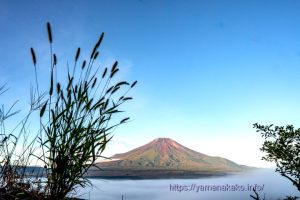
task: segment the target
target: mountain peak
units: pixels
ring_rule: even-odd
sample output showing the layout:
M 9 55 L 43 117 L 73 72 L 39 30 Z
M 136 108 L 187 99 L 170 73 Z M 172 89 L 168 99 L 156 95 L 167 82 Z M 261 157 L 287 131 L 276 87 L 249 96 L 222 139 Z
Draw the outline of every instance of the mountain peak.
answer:
M 100 163 L 100 166 L 111 169 L 116 169 L 155 170 L 173 170 L 196 171 L 239 171 L 243 170 L 243 167 L 231 161 L 224 158 L 216 157 L 212 157 L 195 151 L 184 146 L 169 138 L 157 138 L 144 145 L 125 153 L 113 155 L 111 162 Z
M 163 153 L 161 154 L 164 155 L 170 153 L 174 148 L 176 149 L 180 148 L 181 145 L 180 145 L 175 141 L 169 138 L 158 138 L 156 139 L 155 139 L 151 142 L 146 145 L 146 147 L 150 148 L 155 149 L 159 152 Z
M 95 176 L 112 177 L 151 177 L 149 178 L 158 177 L 169 177 L 173 175 L 178 177 L 187 175 L 190 176 L 208 174 L 220 174 L 244 171 L 250 169 L 244 166 L 239 165 L 225 158 L 209 156 L 195 151 L 184 146 L 169 138 L 156 138 L 150 142 L 128 152 L 114 155 L 109 161 L 97 163 L 98 166 L 104 170 L 97 170 L 93 172 L 89 171 L 89 173 Z
M 156 141 L 159 142 L 164 141 L 175 141 L 170 138 L 166 138 L 162 137 L 161 138 L 157 138 L 152 141 Z

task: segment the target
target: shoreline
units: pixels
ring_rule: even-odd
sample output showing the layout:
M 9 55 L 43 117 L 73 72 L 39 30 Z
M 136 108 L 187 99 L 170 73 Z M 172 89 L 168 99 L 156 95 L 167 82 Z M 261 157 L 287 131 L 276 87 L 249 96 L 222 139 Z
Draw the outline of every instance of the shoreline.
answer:
M 194 171 L 172 170 L 90 170 L 85 176 L 86 178 L 95 179 L 111 179 L 134 180 L 157 179 L 195 179 L 213 177 L 218 177 L 234 175 L 246 173 L 252 171 L 252 170 L 247 171 L 235 172 L 221 172 L 199 171 Z

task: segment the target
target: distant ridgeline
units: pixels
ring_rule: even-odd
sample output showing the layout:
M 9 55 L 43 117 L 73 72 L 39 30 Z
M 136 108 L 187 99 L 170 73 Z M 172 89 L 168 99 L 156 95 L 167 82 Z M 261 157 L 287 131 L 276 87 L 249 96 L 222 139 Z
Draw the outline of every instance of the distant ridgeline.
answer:
M 44 176 L 45 174 L 45 170 L 47 170 L 43 167 L 35 166 L 5 166 L 6 170 L 15 170 L 17 175 L 21 176 L 25 175 L 23 176 Z M 5 171 L 1 165 L 1 172 Z

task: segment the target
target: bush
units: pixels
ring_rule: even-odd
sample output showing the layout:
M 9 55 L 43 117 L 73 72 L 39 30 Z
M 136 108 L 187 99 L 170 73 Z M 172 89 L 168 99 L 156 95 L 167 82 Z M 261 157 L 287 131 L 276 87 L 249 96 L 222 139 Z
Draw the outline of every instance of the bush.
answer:
M 137 81 L 130 84 L 126 81 L 114 82 L 115 76 L 119 70 L 117 61 L 113 63 L 111 69 L 105 68 L 99 75 L 100 67 L 95 67 L 95 62 L 99 55 L 99 48 L 105 33 L 101 34 L 97 42 L 91 52 L 89 59 L 83 60 L 81 65 L 79 66 L 81 48 L 78 48 L 75 56 L 75 60 L 72 70 L 67 66 L 68 71 L 67 73 L 66 82 L 58 80 L 57 71 L 58 61 L 55 53 L 53 53 L 53 38 L 50 23 L 47 23 L 48 38 L 50 46 L 50 74 L 49 87 L 43 91 L 38 81 L 37 64 L 37 59 L 34 49 L 30 48 L 35 73 L 36 85 L 31 91 L 31 108 L 29 113 L 21 124 L 24 127 L 30 115 L 38 110 L 40 124 L 40 128 L 37 135 L 26 147 L 19 159 L 12 161 L 11 156 L 15 149 L 18 142 L 18 138 L 24 133 L 25 128 L 22 128 L 18 137 L 12 134 L 7 136 L 1 129 L 1 134 L 3 135 L 1 149 L 2 166 L 1 181 L 2 186 L 5 190 L 0 190 L 0 194 L 7 194 L 8 190 L 13 191 L 11 196 L 21 198 L 22 196 L 43 199 L 64 199 L 78 187 L 83 187 L 90 183 L 85 176 L 86 172 L 94 165 L 105 149 L 107 144 L 111 140 L 113 130 L 118 126 L 128 122 L 128 117 L 116 121 L 115 117 L 118 113 L 123 112 L 121 108 L 124 103 L 133 98 L 126 95 L 136 85 Z M 35 172 L 35 182 L 26 176 L 29 163 L 29 157 L 33 157 L 39 160 L 44 165 L 44 170 L 39 172 Z M 0 123 L 1 127 L 4 126 L 3 122 L 4 116 L 0 109 L 1 118 Z M 18 160 L 23 163 L 12 163 Z M 12 116 L 9 111 L 6 116 Z M 41 181 L 44 176 L 46 181 Z M 19 175 L 21 170 L 22 176 Z M 7 145 L 9 142 L 11 146 Z M 7 147 L 10 151 L 6 150 Z

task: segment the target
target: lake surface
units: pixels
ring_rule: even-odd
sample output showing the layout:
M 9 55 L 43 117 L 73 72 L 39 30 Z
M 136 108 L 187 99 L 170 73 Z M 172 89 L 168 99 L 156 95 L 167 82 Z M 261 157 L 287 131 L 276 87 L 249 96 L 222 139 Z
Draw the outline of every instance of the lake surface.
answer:
M 277 173 L 274 173 L 275 169 L 262 169 L 244 174 L 216 177 L 207 177 L 195 179 L 164 179 L 140 180 L 92 179 L 93 187 L 82 189 L 76 193 L 83 195 L 80 197 L 93 200 L 122 200 L 122 194 L 123 196 L 123 200 L 228 200 L 244 200 L 251 199 L 250 194 L 255 195 L 251 190 L 254 186 L 261 197 L 266 196 L 266 200 L 277 200 L 289 195 L 296 196 L 300 196 L 300 194 L 294 186 L 288 180 Z

